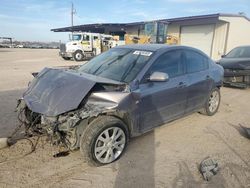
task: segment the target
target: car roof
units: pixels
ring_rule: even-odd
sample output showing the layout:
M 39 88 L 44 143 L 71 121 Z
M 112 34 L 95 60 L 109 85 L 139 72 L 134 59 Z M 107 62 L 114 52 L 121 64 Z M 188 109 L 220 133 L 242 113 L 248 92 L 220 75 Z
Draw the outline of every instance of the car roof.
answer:
M 173 47 L 172 46 L 165 44 L 132 44 L 130 45 L 123 45 L 115 47 L 117 48 L 125 48 L 132 49 L 141 50 L 156 51 L 160 49 L 167 48 L 165 49 L 169 48 Z
M 128 45 L 121 45 L 114 48 L 124 48 L 136 50 L 154 51 L 156 51 L 160 49 L 166 49 L 164 50 L 171 49 L 187 49 L 199 52 L 201 52 L 200 50 L 189 46 L 177 45 L 158 44 L 132 44 Z
M 235 47 L 236 48 L 241 47 L 245 48 L 249 48 L 250 46 L 250 45 L 244 45 Z

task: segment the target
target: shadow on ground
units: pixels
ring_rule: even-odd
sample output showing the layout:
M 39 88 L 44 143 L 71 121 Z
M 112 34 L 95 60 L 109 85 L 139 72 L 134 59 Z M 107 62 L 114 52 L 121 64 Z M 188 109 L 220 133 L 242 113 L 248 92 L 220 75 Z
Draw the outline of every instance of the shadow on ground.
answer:
M 24 92 L 24 88 L 20 90 L 1 91 L 0 92 L 0 137 L 5 137 L 9 136 L 18 124 L 17 117 L 15 110 L 17 102 L 17 100 L 21 97 L 23 92 Z
M 13 51 L 5 50 L 0 50 L 0 52 L 11 52 Z
M 155 187 L 154 173 L 155 155 L 155 144 L 154 131 L 153 131 L 139 138 L 134 139 L 130 142 L 127 150 L 123 156 L 119 159 L 118 163 L 119 169 L 115 181 L 114 188 L 141 187 Z
M 116 178 L 114 186 L 115 188 L 136 187 L 155 187 L 155 175 L 154 171 L 155 165 L 155 156 L 157 144 L 155 142 L 155 131 L 151 131 L 146 134 L 138 138 L 133 139 L 129 144 L 128 150 L 122 158 L 118 162 L 119 169 Z M 146 119 L 150 120 L 155 123 L 163 124 L 163 120 L 160 110 L 159 112 L 159 107 L 155 105 L 157 99 L 147 95 L 147 106 L 142 103 L 139 109 L 142 110 L 137 112 L 140 114 L 140 128 L 141 131 L 151 128 L 149 127 L 145 127 L 144 123 Z

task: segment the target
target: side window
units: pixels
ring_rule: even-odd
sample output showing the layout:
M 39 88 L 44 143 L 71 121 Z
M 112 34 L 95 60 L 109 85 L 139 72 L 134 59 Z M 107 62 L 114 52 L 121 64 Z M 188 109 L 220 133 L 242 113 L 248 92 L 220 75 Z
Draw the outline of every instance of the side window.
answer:
M 89 41 L 89 35 L 83 35 L 83 37 L 82 41 Z
M 200 72 L 198 71 L 206 70 L 208 67 L 208 61 L 207 57 L 203 56 L 203 55 L 193 51 L 188 51 L 184 52 L 186 53 L 186 61 L 187 69 L 187 73 Z
M 184 52 L 181 50 L 176 50 L 168 52 L 167 52 L 159 57 L 156 61 L 152 66 L 150 70 L 151 74 L 153 72 L 164 72 L 168 74 L 170 78 L 173 77 L 175 77 L 184 74 Z

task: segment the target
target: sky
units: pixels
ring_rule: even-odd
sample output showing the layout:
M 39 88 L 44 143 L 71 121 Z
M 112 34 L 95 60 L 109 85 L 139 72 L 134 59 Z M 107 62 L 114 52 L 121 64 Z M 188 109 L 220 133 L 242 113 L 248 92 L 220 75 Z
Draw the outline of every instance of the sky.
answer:
M 14 40 L 25 41 L 38 41 L 45 42 L 54 41 L 56 42 L 60 40 L 67 41 L 68 37 L 68 33 L 53 33 L 50 29 L 69 26 L 71 25 L 71 19 L 70 14 L 72 1 L 76 10 L 76 14 L 74 16 L 74 25 L 93 23 L 121 23 L 141 21 L 146 21 L 160 19 L 209 14 L 218 13 L 227 13 L 236 14 L 240 12 L 244 12 L 250 18 L 250 0 L 0 0 L 0 36 L 9 37 L 14 37 Z

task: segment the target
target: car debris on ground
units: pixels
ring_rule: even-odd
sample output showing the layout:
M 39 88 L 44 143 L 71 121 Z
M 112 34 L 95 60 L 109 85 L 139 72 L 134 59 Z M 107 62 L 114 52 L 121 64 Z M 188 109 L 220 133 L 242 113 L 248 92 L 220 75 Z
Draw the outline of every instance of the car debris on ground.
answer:
M 240 126 L 244 132 L 245 137 L 249 139 L 250 139 L 250 128 L 245 127 L 240 124 Z
M 209 181 L 210 181 L 213 176 L 216 175 L 219 170 L 218 162 L 215 160 L 209 157 L 208 157 L 202 161 L 200 165 L 200 172 L 202 173 L 204 180 Z
M 2 149 L 8 147 L 8 138 L 0 138 L 0 149 Z

